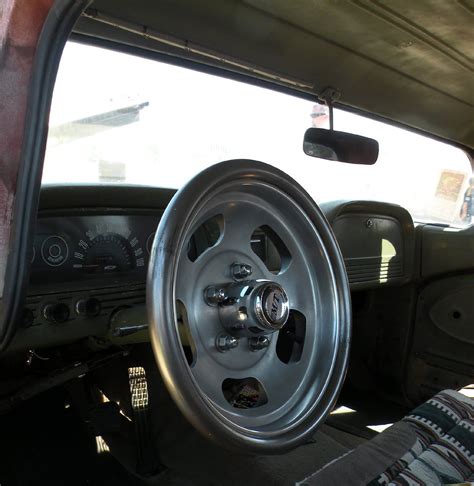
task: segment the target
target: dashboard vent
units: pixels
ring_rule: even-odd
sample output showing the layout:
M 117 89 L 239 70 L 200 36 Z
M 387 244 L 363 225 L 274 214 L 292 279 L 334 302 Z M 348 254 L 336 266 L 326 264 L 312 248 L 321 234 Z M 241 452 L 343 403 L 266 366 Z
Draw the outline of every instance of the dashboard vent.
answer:
M 393 257 L 390 261 L 384 261 L 384 259 L 376 257 L 369 257 L 367 258 L 346 258 L 345 261 L 346 268 L 350 284 L 374 282 L 379 283 L 384 283 L 394 278 L 398 278 L 403 276 L 403 263 L 401 259 L 397 257 Z

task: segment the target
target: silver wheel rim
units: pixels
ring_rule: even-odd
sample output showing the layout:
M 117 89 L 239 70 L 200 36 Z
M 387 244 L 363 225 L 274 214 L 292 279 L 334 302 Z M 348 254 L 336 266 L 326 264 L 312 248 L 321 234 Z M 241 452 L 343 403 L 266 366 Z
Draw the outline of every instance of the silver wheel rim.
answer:
M 214 166 L 200 174 L 179 192 L 168 208 L 158 229 L 152 252 L 148 289 L 148 301 L 152 326 L 152 340 L 159 367 L 172 396 L 187 418 L 202 432 L 227 446 L 260 453 L 283 451 L 300 443 L 321 423 L 330 410 L 338 394 L 345 374 L 350 333 L 350 309 L 349 292 L 341 256 L 329 226 L 318 208 L 301 187 L 280 171 L 265 164 L 249 161 L 232 161 Z M 235 280 L 229 270 L 234 261 L 251 265 L 253 279 L 273 282 L 282 287 L 288 296 L 290 309 L 303 315 L 306 323 L 301 354 L 296 362 L 284 363 L 276 351 L 281 330 L 269 334 L 269 346 L 259 351 L 251 351 L 246 337 L 240 338 L 238 346 L 224 353 L 216 347 L 216 336 L 229 333 L 223 326 L 218 309 L 207 304 L 203 297 L 205 288 L 218 284 L 229 284 Z M 290 254 L 278 274 L 271 273 L 251 248 L 251 234 L 261 226 L 270 227 L 278 236 Z M 223 391 L 224 380 L 237 381 L 253 377 L 263 387 L 266 403 L 250 408 L 236 408 Z M 202 223 L 218 215 L 222 223 L 221 234 L 215 245 L 203 252 L 195 261 L 191 261 L 186 250 L 190 238 Z M 194 346 L 193 360 L 189 365 L 182 348 L 177 325 L 176 301 L 184 305 Z

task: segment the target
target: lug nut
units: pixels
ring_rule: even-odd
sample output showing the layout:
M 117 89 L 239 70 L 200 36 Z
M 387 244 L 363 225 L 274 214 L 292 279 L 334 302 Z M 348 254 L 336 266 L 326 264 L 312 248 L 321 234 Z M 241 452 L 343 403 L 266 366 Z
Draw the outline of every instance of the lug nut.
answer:
M 258 351 L 268 347 L 270 343 L 270 339 L 266 336 L 260 336 L 256 337 L 253 337 L 249 338 L 249 346 L 252 351 Z
M 219 288 L 212 286 L 205 288 L 204 295 L 204 299 L 207 304 L 211 306 L 215 306 L 223 302 L 226 298 L 225 292 L 223 288 Z
M 231 267 L 231 271 L 234 279 L 239 280 L 241 280 L 249 277 L 252 273 L 252 268 L 250 265 L 246 264 L 238 263 L 234 263 Z
M 238 345 L 238 339 L 232 336 L 228 335 L 219 335 L 216 339 L 216 348 L 221 352 L 226 352 L 237 347 Z

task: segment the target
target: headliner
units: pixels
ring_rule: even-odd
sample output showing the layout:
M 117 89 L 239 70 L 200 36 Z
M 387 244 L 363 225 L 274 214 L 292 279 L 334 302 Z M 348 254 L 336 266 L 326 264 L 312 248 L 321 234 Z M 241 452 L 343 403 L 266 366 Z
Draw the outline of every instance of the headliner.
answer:
M 340 105 L 367 112 L 434 135 L 474 150 L 474 45 L 472 32 L 474 5 L 472 0 L 447 1 L 443 0 L 391 0 L 390 4 L 377 0 L 216 0 L 95 0 L 89 13 L 78 22 L 75 32 L 175 55 L 232 71 L 246 74 L 313 95 L 321 94 L 327 86 L 335 88 L 340 92 Z

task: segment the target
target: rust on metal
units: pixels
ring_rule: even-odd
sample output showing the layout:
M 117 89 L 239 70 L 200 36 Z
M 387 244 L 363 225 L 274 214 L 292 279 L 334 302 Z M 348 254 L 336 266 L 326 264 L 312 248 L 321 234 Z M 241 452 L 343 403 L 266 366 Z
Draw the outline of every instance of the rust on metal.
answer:
M 0 0 L 0 298 L 3 293 L 4 277 L 9 247 L 12 213 L 20 161 L 22 144 L 26 118 L 28 95 L 33 67 L 34 58 L 40 34 L 48 13 L 52 7 L 54 0 Z

